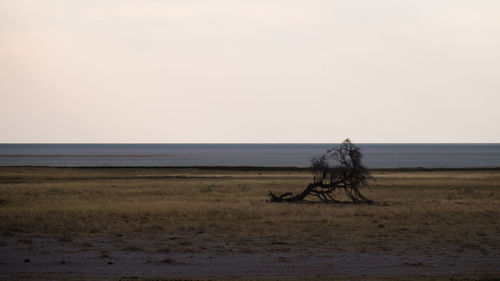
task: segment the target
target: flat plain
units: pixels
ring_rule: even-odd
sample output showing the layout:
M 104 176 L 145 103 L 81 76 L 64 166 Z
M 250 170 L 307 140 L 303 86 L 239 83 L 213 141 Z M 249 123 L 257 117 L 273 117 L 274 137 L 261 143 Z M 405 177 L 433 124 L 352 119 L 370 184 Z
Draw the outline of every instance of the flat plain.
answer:
M 377 203 L 372 205 L 311 203 L 303 204 L 267 203 L 267 192 L 300 192 L 312 178 L 308 171 L 293 169 L 92 168 L 0 167 L 0 276 L 7 280 L 133 280 L 208 279 L 245 280 L 500 280 L 500 169 L 464 170 L 372 170 L 371 188 L 362 190 L 363 194 Z M 336 199 L 347 200 L 338 190 Z

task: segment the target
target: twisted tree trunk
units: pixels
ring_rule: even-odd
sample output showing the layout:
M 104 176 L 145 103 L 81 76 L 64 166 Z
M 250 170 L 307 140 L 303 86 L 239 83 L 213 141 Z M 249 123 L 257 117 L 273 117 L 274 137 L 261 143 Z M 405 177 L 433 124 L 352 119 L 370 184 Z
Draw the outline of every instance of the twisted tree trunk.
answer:
M 349 187 L 345 185 L 341 186 L 336 184 L 312 183 L 309 183 L 307 187 L 300 193 L 294 196 L 292 192 L 287 192 L 282 194 L 278 196 L 271 191 L 267 194 L 270 196 L 270 202 L 301 202 L 305 201 L 305 198 L 310 195 L 319 198 L 321 201 L 326 202 L 334 203 L 339 201 L 333 198 L 331 194 L 333 192 L 338 188 L 344 188 L 347 196 L 355 203 L 361 203 L 372 204 L 373 201 L 365 197 L 360 193 L 358 189 Z
M 332 197 L 332 192 L 339 188 L 343 188 L 347 196 L 355 203 L 373 203 L 373 201 L 366 198 L 360 193 L 359 188 L 368 185 L 367 181 L 370 177 L 368 169 L 362 165 L 361 160 L 363 156 L 358 147 L 351 143 L 347 138 L 340 147 L 327 150 L 325 154 L 311 159 L 311 170 L 314 176 L 312 181 L 301 193 L 294 196 L 292 192 L 287 192 L 280 195 L 276 195 L 269 190 L 270 202 L 303 202 L 308 195 L 314 196 L 325 202 L 339 202 Z M 332 162 L 336 162 L 337 166 L 331 166 Z

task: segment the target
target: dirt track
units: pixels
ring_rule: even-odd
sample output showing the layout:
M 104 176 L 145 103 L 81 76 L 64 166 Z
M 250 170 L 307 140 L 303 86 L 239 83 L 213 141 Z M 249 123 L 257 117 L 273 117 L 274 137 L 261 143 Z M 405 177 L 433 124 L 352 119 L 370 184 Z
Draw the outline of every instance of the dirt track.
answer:
M 155 278 L 194 278 L 199 279 L 222 278 L 245 278 L 301 277 L 308 278 L 327 276 L 347 276 L 355 278 L 371 277 L 420 276 L 457 276 L 475 274 L 486 272 L 500 274 L 500 256 L 479 256 L 467 254 L 451 256 L 435 256 L 393 255 L 370 253 L 359 253 L 339 252 L 316 249 L 308 251 L 292 251 L 280 244 L 270 244 L 266 247 L 260 247 L 250 250 L 240 246 L 222 243 L 206 245 L 211 249 L 199 249 L 195 251 L 171 252 L 166 248 L 168 237 L 165 242 L 137 239 L 131 240 L 121 237 L 97 240 L 81 239 L 69 241 L 61 241 L 50 239 L 17 240 L 11 237 L 3 237 L 2 255 L 0 257 L 2 276 L 7 279 L 77 279 L 82 276 L 86 279 Z

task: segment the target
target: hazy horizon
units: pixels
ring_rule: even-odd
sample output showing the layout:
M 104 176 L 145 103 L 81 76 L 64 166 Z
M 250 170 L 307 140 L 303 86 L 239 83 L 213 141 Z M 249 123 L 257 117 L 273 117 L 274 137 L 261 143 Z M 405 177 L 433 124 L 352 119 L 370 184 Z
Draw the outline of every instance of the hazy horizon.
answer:
M 339 141 L 337 142 L 271 142 L 58 142 L 4 142 L 0 143 L 0 145 L 19 144 L 52 144 L 56 145 L 65 144 L 97 144 L 95 145 L 104 144 L 111 144 L 109 145 L 118 144 L 137 144 L 141 145 L 142 144 L 146 145 L 151 144 L 195 144 L 219 144 L 223 145 L 240 144 L 296 144 L 339 144 L 343 141 Z M 392 144 L 396 145 L 400 144 L 404 145 L 407 144 L 409 145 L 414 144 L 423 145 L 427 144 L 434 145 L 446 144 L 459 145 L 461 144 L 466 145 L 476 145 L 474 144 L 482 145 L 495 144 L 500 144 L 500 142 L 357 142 L 354 144 Z
M 491 0 L 469 1 L 436 0 L 410 1 L 318 1 L 233 1 L 225 0 L 203 1 L 66 1 L 0 0 L 0 143 L 338 143 L 348 137 L 355 143 L 500 143 L 500 29 L 500 2 Z

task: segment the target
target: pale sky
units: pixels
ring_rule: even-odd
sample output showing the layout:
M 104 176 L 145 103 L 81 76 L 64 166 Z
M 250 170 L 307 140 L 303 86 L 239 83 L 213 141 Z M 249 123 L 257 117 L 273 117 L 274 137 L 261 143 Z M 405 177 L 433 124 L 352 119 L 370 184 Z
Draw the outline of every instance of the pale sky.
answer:
M 348 137 L 355 142 L 500 142 L 500 1 L 418 0 L 367 1 L 347 0 L 303 1 L 281 0 L 246 1 L 228 0 L 128 1 L 0 0 L 0 143 L 19 142 L 140 142 L 144 143 L 217 142 L 288 142 L 337 143 Z

